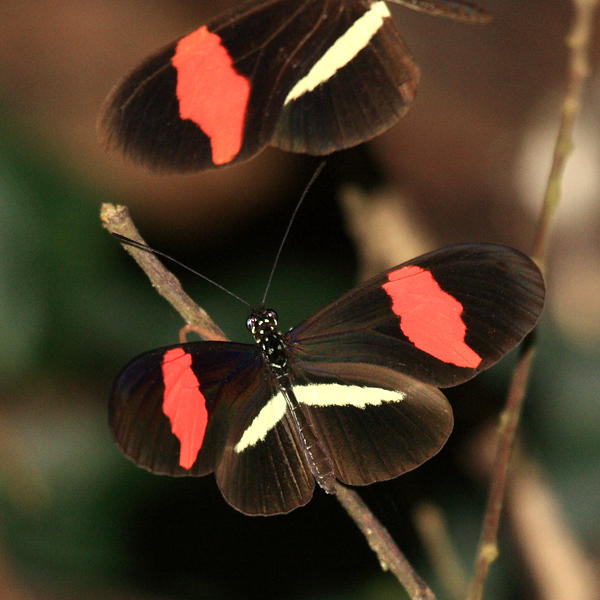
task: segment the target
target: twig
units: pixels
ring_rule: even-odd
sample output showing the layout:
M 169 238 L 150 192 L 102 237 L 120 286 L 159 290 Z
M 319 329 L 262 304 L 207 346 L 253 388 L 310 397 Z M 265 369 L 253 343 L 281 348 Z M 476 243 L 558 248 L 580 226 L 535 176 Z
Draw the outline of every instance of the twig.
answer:
M 570 52 L 567 88 L 562 106 L 560 125 L 555 146 L 553 160 L 531 254 L 543 269 L 545 263 L 550 232 L 556 210 L 561 197 L 562 177 L 566 162 L 573 149 L 572 135 L 575 119 L 579 111 L 583 84 L 589 70 L 588 51 L 597 0 L 573 0 L 575 14 L 572 27 L 567 42 Z M 521 348 L 521 352 L 511 383 L 505 408 L 500 418 L 499 441 L 481 536 L 475 560 L 474 574 L 470 585 L 468 600 L 481 600 L 489 567 L 498 554 L 497 535 L 511 453 L 535 350 L 533 339 L 530 335 Z
M 424 253 L 434 247 L 434 242 L 423 224 L 406 207 L 403 196 L 399 191 L 392 188 L 384 188 L 365 192 L 354 186 L 345 186 L 338 194 L 345 220 L 345 227 L 353 240 L 359 264 L 359 280 L 364 280 L 381 271 L 410 258 Z
M 530 459 L 519 454 L 519 469 L 510 480 L 507 496 L 507 505 L 509 509 L 511 525 L 520 548 L 526 567 L 530 571 L 540 598 L 547 600 L 592 600 L 600 598 L 600 575 L 594 567 L 593 560 L 579 547 L 561 515 L 557 501 L 547 483 L 542 476 L 536 464 Z
M 429 559 L 440 583 L 445 589 L 450 598 L 462 598 L 467 588 L 467 579 L 455 548 L 450 537 L 444 515 L 440 508 L 431 503 L 423 502 L 416 507 L 413 514 L 414 523 Z
M 387 530 L 376 518 L 364 503 L 358 494 L 337 481 L 335 485 L 337 499 L 362 532 L 371 548 L 377 556 L 383 570 L 389 570 L 396 576 L 412 600 L 435 600 L 435 596 L 429 587 L 414 570 L 406 558 L 397 546 Z
M 560 124 L 554 149 L 551 168 L 547 183 L 543 204 L 536 230 L 532 253 L 533 258 L 542 266 L 545 262 L 549 237 L 553 220 L 561 198 L 563 175 L 566 163 L 574 149 L 573 136 L 574 124 L 580 109 L 583 85 L 589 74 L 589 48 L 593 27 L 595 23 L 594 14 L 597 8 L 598 0 L 572 0 L 574 15 L 572 27 L 566 41 L 567 46 L 570 50 L 568 69 L 568 83 L 561 110 Z
M 500 417 L 498 444 L 483 525 L 475 562 L 474 574 L 469 587 L 468 600 L 480 600 L 483 595 L 483 590 L 490 565 L 498 557 L 497 537 L 512 449 L 519 421 L 523 399 L 525 394 L 532 361 L 535 350 L 534 345 L 526 340 L 522 347 L 520 356 L 514 371 L 507 398 L 506 406 Z
M 412 568 L 387 531 L 354 491 L 336 482 L 336 497 L 344 509 L 362 532 L 371 548 L 376 554 L 380 563 L 385 570 L 390 570 L 404 587 L 412 600 L 435 600 L 435 595 Z M 227 341 L 226 336 L 203 309 L 197 305 L 184 291 L 179 282 L 162 264 L 154 255 L 124 244 L 125 249 L 129 252 L 146 274 L 157 291 L 180 313 L 182 317 L 191 327 L 184 326 L 183 330 L 193 330 L 201 333 L 205 339 Z M 144 243 L 133 223 L 126 207 L 109 204 L 103 204 L 101 208 L 101 219 L 104 227 L 111 233 L 117 233 L 139 242 Z
M 227 339 L 224 333 L 202 308 L 197 305 L 185 292 L 177 278 L 170 273 L 154 255 L 123 243 L 124 248 L 134 259 L 146 274 L 157 291 L 163 297 L 177 310 L 191 330 L 196 331 L 203 339 L 224 341 Z M 101 206 L 100 216 L 104 227 L 111 233 L 117 233 L 139 242 L 144 242 L 130 217 L 128 209 L 124 206 L 106 203 Z

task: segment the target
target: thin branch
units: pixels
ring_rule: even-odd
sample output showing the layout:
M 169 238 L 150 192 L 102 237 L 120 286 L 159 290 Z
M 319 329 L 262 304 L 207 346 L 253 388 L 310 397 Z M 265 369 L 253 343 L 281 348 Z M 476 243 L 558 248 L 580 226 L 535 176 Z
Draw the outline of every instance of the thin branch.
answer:
M 435 600 L 434 594 L 412 568 L 387 531 L 354 491 L 337 482 L 335 486 L 337 499 L 364 535 L 369 545 L 376 555 L 383 569 L 391 571 L 405 588 L 412 600 Z M 184 340 L 186 332 L 192 330 L 200 333 L 204 339 L 227 341 L 226 336 L 203 309 L 197 305 L 184 291 L 179 282 L 162 264 L 153 254 L 135 248 L 126 244 L 122 245 L 144 271 L 154 287 L 180 314 L 187 324 L 180 332 L 180 339 Z M 145 243 L 134 225 L 126 207 L 109 204 L 103 204 L 101 208 L 101 219 L 104 227 L 111 233 L 117 233 L 141 243 Z
M 227 339 L 224 333 L 202 308 L 197 305 L 185 292 L 177 278 L 165 268 L 155 255 L 135 248 L 126 244 L 121 244 L 134 259 L 146 274 L 157 291 L 163 297 L 177 310 L 191 330 L 196 331 L 203 339 L 210 340 L 224 341 Z M 138 242 L 144 242 L 132 221 L 128 209 L 124 206 L 104 203 L 101 208 L 100 216 L 104 227 L 111 233 L 117 233 Z
M 560 125 L 555 146 L 553 160 L 540 217 L 537 225 L 532 254 L 543 269 L 545 264 L 550 233 L 555 213 L 561 198 L 562 178 L 566 162 L 573 149 L 573 126 L 580 107 L 583 84 L 589 72 L 588 52 L 597 0 L 573 0 L 574 20 L 567 42 L 570 52 L 567 88 L 562 106 Z M 499 441 L 481 536 L 475 560 L 474 574 L 470 585 L 468 600 L 481 600 L 490 565 L 498 555 L 497 536 L 511 454 L 535 350 L 534 338 L 530 336 L 521 347 L 521 352 L 511 383 L 505 408 L 500 418 Z
M 412 600 L 435 600 L 435 596 L 429 587 L 414 570 L 406 558 L 397 546 L 387 530 L 375 517 L 356 492 L 336 481 L 335 486 L 337 499 L 362 532 L 371 548 L 377 556 L 383 570 L 390 570 L 401 583 Z
M 554 149 L 551 169 L 548 179 L 542 208 L 537 227 L 533 246 L 532 255 L 542 266 L 545 262 L 549 238 L 554 217 L 561 198 L 563 175 L 566 163 L 574 149 L 573 136 L 574 123 L 580 110 L 583 86 L 589 75 L 590 68 L 589 57 L 589 49 L 593 28 L 596 22 L 594 15 L 598 5 L 598 0 L 572 0 L 574 11 L 573 25 L 565 43 L 569 49 L 568 80 L 567 87 L 561 110 L 560 124 Z
M 498 556 L 497 536 L 502 508 L 512 449 L 519 421 L 521 410 L 531 366 L 535 350 L 534 345 L 525 341 L 523 345 L 521 354 L 514 371 L 508 394 L 506 405 L 500 418 L 498 444 L 484 519 L 483 526 L 475 561 L 474 574 L 469 587 L 468 600 L 478 600 L 482 598 L 485 583 L 490 565 Z
M 358 280 L 362 281 L 394 265 L 426 252 L 434 246 L 434 241 L 426 227 L 407 207 L 404 196 L 397 190 L 392 188 L 384 188 L 365 192 L 354 186 L 345 186 L 338 194 L 343 211 L 346 229 L 353 240 L 359 264 Z
M 415 508 L 413 515 L 413 521 L 438 580 L 446 591 L 449 597 L 458 599 L 463 597 L 467 588 L 467 580 L 456 549 L 449 534 L 445 518 L 441 509 L 433 504 L 424 501 Z
M 519 468 L 510 479 L 507 497 L 512 529 L 519 545 L 527 569 L 531 574 L 539 597 L 548 600 L 592 600 L 600 598 L 600 576 L 592 558 L 578 546 L 562 515 L 557 501 L 535 462 L 519 454 Z

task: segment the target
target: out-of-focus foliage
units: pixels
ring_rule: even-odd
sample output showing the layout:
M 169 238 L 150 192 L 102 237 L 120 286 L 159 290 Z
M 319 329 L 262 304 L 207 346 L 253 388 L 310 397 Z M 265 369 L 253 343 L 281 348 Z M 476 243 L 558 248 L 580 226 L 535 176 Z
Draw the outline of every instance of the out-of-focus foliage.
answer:
M 273 256 L 291 210 L 316 163 L 270 150 L 245 166 L 189 177 L 149 175 L 115 156 L 107 158 L 95 139 L 94 122 L 102 99 L 112 83 L 140 58 L 221 9 L 192 3 L 112 4 L 88 2 L 24 3 L 1 9 L 0 112 L 0 553 L 0 586 L 33 591 L 35 598 L 195 598 L 384 599 L 398 593 L 392 577 L 382 573 L 357 531 L 332 499 L 318 493 L 309 506 L 284 517 L 250 520 L 227 507 L 212 478 L 173 481 L 136 470 L 114 447 L 106 423 L 106 404 L 113 376 L 135 354 L 176 340 L 180 319 L 154 291 L 129 258 L 99 225 L 100 202 L 126 202 L 148 242 L 170 253 L 252 301 L 259 301 Z M 512 163 L 542 95 L 553 97 L 561 75 L 566 10 L 540 2 L 485 2 L 486 7 L 501 14 L 495 25 L 475 29 L 394 10 L 425 75 L 417 104 L 402 123 L 365 150 L 350 151 L 333 158 L 303 207 L 285 250 L 269 299 L 289 327 L 354 283 L 355 257 L 334 194 L 349 178 L 366 182 L 393 180 L 409 191 L 407 207 L 439 243 L 470 240 L 502 241 L 528 249 L 534 220 L 517 190 Z M 572 329 L 562 315 L 574 312 L 564 300 L 558 307 L 551 292 L 525 413 L 522 441 L 543 469 L 580 543 L 590 552 L 600 552 L 599 481 L 600 382 L 598 324 Z M 412 508 L 423 499 L 439 504 L 448 516 L 450 533 L 468 569 L 477 539 L 486 490 L 467 467 L 469 442 L 484 423 L 489 425 L 499 409 L 510 372 L 511 358 L 491 373 L 449 393 L 456 410 L 456 430 L 444 452 L 413 474 L 360 491 L 417 566 L 438 590 L 412 525 Z M 183 284 L 234 340 L 247 341 L 245 308 L 201 281 L 184 274 Z M 566 257 L 577 249 L 569 274 L 583 264 L 596 264 L 590 230 L 598 220 L 592 208 L 577 228 L 555 232 L 561 269 L 549 272 L 550 290 L 560 289 Z M 513 598 L 533 598 L 507 530 L 499 563 L 493 567 L 493 594 Z M 590 278 L 579 274 L 579 286 L 570 281 L 580 314 L 589 315 L 598 298 L 589 292 Z

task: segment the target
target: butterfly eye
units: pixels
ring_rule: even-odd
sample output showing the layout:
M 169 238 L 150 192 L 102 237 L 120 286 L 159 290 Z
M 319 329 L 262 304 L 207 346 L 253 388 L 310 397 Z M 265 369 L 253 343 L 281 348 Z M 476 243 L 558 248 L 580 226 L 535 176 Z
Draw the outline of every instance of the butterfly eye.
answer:
M 251 333 L 254 328 L 256 324 L 257 320 L 255 316 L 251 316 L 249 317 L 248 318 L 246 324 L 248 330 L 249 330 Z
M 269 319 L 272 320 L 277 321 L 278 317 L 277 313 L 273 310 L 268 310 L 266 314 Z

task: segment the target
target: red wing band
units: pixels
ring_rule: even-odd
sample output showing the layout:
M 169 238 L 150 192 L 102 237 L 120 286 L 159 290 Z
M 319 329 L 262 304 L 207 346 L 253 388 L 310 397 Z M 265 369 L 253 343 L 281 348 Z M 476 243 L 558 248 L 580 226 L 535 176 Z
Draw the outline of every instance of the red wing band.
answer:
M 210 139 L 213 164 L 218 165 L 230 162 L 239 153 L 243 139 L 243 132 L 250 89 L 250 82 L 234 69 L 231 58 L 227 50 L 221 43 L 221 38 L 210 31 L 204 26 L 180 40 L 178 44 L 171 62 L 177 71 L 177 95 L 181 119 L 188 119 L 196 123 Z
M 467 368 L 477 368 L 481 362 L 481 357 L 465 343 L 466 326 L 462 318 L 463 306 L 458 300 L 440 288 L 430 271 L 414 266 L 406 266 L 387 273 L 389 282 L 382 286 L 392 301 L 392 310 L 400 319 L 400 328 L 406 337 L 419 349 L 444 362 Z
M 170 420 L 172 433 L 177 437 L 180 443 L 180 449 L 179 466 L 189 470 L 194 464 L 203 443 L 208 421 L 208 415 L 206 407 L 206 400 L 200 389 L 198 380 L 191 367 L 192 363 L 192 356 L 181 348 L 173 348 L 165 353 L 162 363 L 163 380 L 165 389 L 162 408 L 163 412 Z

